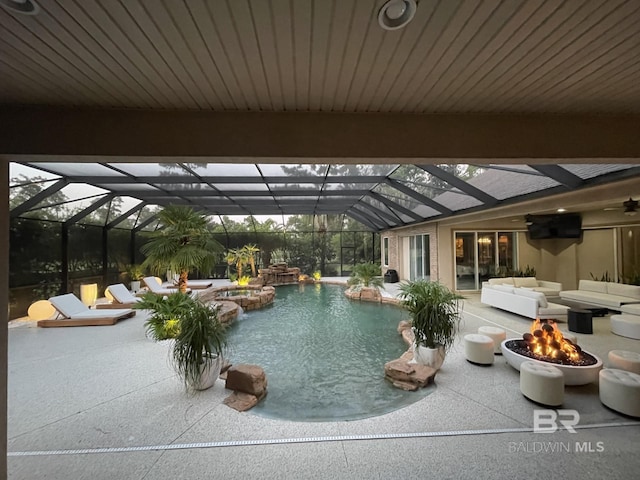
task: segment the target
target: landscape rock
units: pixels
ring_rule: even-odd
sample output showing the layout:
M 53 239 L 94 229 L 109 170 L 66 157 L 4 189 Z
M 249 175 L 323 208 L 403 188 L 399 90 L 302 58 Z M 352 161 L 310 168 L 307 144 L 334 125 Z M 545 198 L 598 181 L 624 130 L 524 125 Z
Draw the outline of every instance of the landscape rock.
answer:
M 243 412 L 248 410 L 255 406 L 258 402 L 258 398 L 253 395 L 241 392 L 234 392 L 230 395 L 224 399 L 223 403 L 232 408 L 240 412 Z
M 260 399 L 266 394 L 267 382 L 266 375 L 264 371 L 260 366 L 247 364 L 233 365 L 227 372 L 227 375 L 225 387 L 228 389 L 253 395 Z
M 415 385 L 417 390 L 418 387 L 424 387 L 433 382 L 437 371 L 430 367 L 421 364 L 411 363 L 413 356 L 409 350 L 399 358 L 386 363 L 384 367 L 385 377 L 391 381 L 394 386 L 407 390 L 407 384 Z
M 401 335 L 403 331 L 411 328 L 411 324 L 409 321 L 403 320 L 404 321 L 400 321 L 397 328 L 397 332 Z

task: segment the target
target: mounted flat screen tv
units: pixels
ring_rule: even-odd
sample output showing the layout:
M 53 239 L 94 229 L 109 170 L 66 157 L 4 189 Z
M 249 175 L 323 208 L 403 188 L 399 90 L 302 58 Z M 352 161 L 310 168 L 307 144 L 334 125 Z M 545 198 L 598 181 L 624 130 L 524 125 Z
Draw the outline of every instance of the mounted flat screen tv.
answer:
M 526 218 L 529 237 L 531 239 L 573 238 L 581 238 L 582 234 L 581 221 L 581 216 L 577 214 L 555 214 L 553 215 L 528 215 Z

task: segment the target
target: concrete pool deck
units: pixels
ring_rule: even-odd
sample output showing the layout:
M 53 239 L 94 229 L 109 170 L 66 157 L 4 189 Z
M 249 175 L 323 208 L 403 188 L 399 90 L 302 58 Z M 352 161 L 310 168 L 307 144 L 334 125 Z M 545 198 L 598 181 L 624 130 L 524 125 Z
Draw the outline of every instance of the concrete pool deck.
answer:
M 640 469 L 640 422 L 615 413 L 599 403 L 597 384 L 566 388 L 564 409 L 575 409 L 581 414 L 578 432 L 533 433 L 533 411 L 540 408 L 520 394 L 518 373 L 499 356 L 492 367 L 477 367 L 465 361 L 462 343 L 457 342 L 436 378 L 436 391 L 408 407 L 380 416 L 358 421 L 306 423 L 266 419 L 248 412 L 238 413 L 221 403 L 228 394 L 221 380 L 211 389 L 192 396 L 186 395 L 167 362 L 167 346 L 149 341 L 143 333 L 144 314 L 139 315 L 110 327 L 79 327 L 60 329 L 38 329 L 33 322 L 14 322 L 9 328 L 8 430 L 9 478 L 102 479 L 248 478 L 253 479 L 371 479 L 418 478 L 495 479 L 539 476 L 591 479 L 634 478 Z M 479 295 L 467 295 L 461 333 L 475 332 L 481 325 L 499 325 L 507 329 L 507 337 L 514 337 L 529 329 L 529 320 L 479 304 Z M 611 335 L 608 317 L 593 319 L 594 335 L 576 334 L 581 347 L 605 360 L 611 349 L 640 350 L 640 341 Z M 395 294 L 398 284 L 385 284 L 387 294 Z

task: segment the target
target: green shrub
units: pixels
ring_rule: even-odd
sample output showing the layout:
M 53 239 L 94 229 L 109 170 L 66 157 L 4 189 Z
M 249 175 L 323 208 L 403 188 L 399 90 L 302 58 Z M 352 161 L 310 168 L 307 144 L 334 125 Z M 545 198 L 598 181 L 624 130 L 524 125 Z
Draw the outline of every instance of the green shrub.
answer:
M 195 300 L 187 294 L 177 292 L 167 296 L 163 296 L 148 292 L 142 296 L 142 301 L 135 304 L 133 308 L 144 310 L 150 310 L 151 314 L 145 323 L 145 329 L 150 338 L 156 341 L 164 340 L 177 337 L 181 328 L 180 321 L 181 317 L 187 310 L 193 306 Z

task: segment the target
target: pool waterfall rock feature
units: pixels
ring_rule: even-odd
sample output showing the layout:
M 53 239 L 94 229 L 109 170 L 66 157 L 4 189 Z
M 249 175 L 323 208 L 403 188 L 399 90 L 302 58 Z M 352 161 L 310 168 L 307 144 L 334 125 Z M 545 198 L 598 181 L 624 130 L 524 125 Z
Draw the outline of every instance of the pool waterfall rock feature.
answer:
M 391 382 L 394 387 L 409 391 L 415 391 L 434 382 L 435 377 L 437 370 L 428 366 L 415 363 L 412 347 L 414 343 L 414 336 L 409 322 L 405 321 L 401 321 L 398 326 L 398 331 L 410 348 L 399 358 L 386 363 L 384 367 L 385 373 L 385 378 Z
M 345 295 L 352 300 L 370 301 L 377 302 L 382 302 L 382 295 L 377 287 L 372 287 L 352 286 L 345 291 Z
M 221 303 L 229 302 L 233 302 L 238 305 L 245 311 L 256 310 L 264 307 L 273 303 L 275 296 L 275 288 L 271 286 L 258 287 L 231 285 L 230 286 L 216 287 L 210 288 L 199 294 L 202 299 L 208 301 L 213 301 Z

